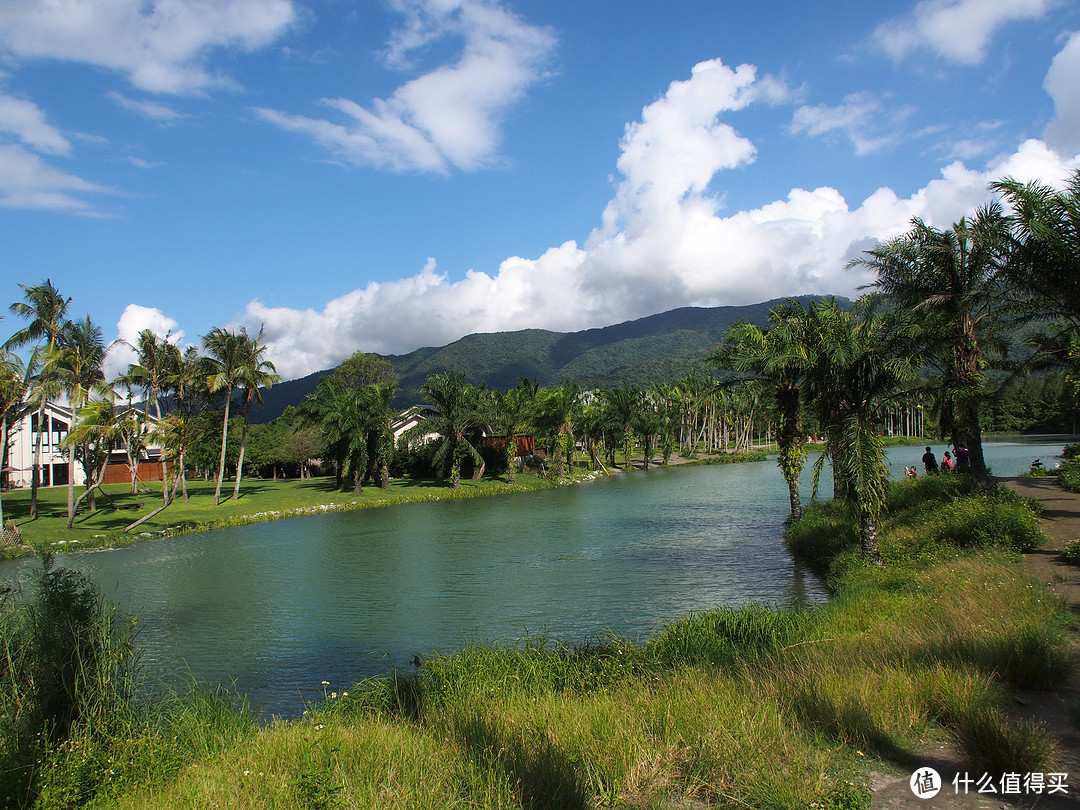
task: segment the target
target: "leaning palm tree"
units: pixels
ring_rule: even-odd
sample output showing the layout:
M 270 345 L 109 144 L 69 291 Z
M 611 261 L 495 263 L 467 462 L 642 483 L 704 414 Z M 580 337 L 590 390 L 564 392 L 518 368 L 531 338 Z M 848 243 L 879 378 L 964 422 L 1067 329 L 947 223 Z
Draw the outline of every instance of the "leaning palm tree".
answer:
M 56 349 L 47 357 L 46 370 L 57 378 L 70 403 L 73 423 L 79 419 L 80 412 L 89 400 L 92 392 L 103 388 L 105 384 L 104 368 L 106 349 L 102 336 L 102 330 L 87 317 L 81 320 L 66 323 L 59 336 Z M 68 510 L 69 526 L 75 513 L 74 478 L 76 456 L 75 449 L 71 448 L 68 460 Z
M 92 493 L 102 485 L 106 473 L 108 450 L 116 440 L 123 440 L 121 421 L 124 417 L 116 412 L 113 405 L 111 391 L 103 389 L 100 396 L 88 400 L 80 410 L 78 419 L 74 420 L 70 430 L 64 440 L 63 445 L 74 455 L 76 448 L 82 447 L 84 454 L 95 451 L 104 456 L 95 467 L 87 469 L 88 475 L 83 492 L 78 496 L 68 517 L 67 527 L 71 528 L 80 503 L 85 498 L 93 498 Z
M 7 350 L 35 343 L 37 348 L 31 357 L 30 367 L 36 367 L 41 358 L 55 350 L 56 343 L 66 318 L 66 314 L 71 298 L 64 298 L 50 280 L 46 279 L 43 283 L 33 286 L 19 285 L 24 294 L 24 301 L 13 303 L 10 307 L 11 312 L 29 321 L 27 325 L 9 338 L 4 345 Z M 49 401 L 59 393 L 56 385 L 45 375 L 38 375 L 34 387 L 38 429 L 35 444 L 31 480 L 30 518 L 37 518 L 37 492 L 39 483 L 43 428 L 46 407 Z
M 968 446 L 972 477 L 983 486 L 988 479 L 983 450 L 979 409 L 986 397 L 984 373 L 986 346 L 999 321 L 995 316 L 1005 303 L 1003 277 L 1008 251 L 1006 221 L 1000 206 L 995 203 L 980 209 L 972 219 L 962 218 L 949 229 L 935 229 L 916 217 L 909 232 L 878 245 L 847 265 L 866 267 L 878 273 L 875 285 L 898 305 L 917 314 L 924 334 L 930 341 L 929 350 L 941 349 L 945 373 L 942 385 L 952 400 L 955 425 L 954 442 Z
M 720 347 L 709 356 L 708 361 L 717 368 L 727 368 L 753 374 L 766 380 L 771 387 L 778 414 L 777 441 L 779 448 L 778 464 L 789 489 L 790 521 L 796 522 L 802 518 L 800 478 L 806 460 L 805 433 L 801 425 L 802 390 L 815 361 L 815 347 L 810 334 L 810 315 L 802 303 L 790 300 L 770 311 L 768 318 L 770 325 L 766 331 L 748 322 L 734 324 L 727 332 Z
M 232 499 L 238 500 L 243 466 L 251 406 L 256 402 L 263 404 L 261 389 L 269 387 L 280 380 L 273 363 L 263 357 L 268 347 L 263 342 L 264 333 L 262 327 L 254 338 L 250 338 L 242 327 L 241 334 L 244 339 L 242 349 L 242 358 L 237 376 L 238 387 L 242 389 L 243 423 L 240 450 Z
M 219 466 L 214 499 L 214 506 L 219 505 L 225 467 L 229 415 L 233 392 L 240 382 L 243 367 L 248 355 L 247 345 L 250 339 L 243 328 L 237 333 L 216 326 L 206 335 L 202 337 L 202 344 L 207 353 L 206 361 L 208 372 L 206 376 L 207 389 L 211 393 L 224 392 L 224 409 Z
M 464 377 L 459 371 L 431 374 L 420 389 L 422 395 L 437 412 L 422 424 L 423 432 L 439 434 L 438 445 L 433 457 L 433 466 L 443 474 L 449 474 L 453 489 L 460 489 L 460 475 L 462 464 L 469 458 L 477 468 L 483 463 L 482 454 L 470 439 L 482 426 L 483 419 L 476 386 L 465 383 Z

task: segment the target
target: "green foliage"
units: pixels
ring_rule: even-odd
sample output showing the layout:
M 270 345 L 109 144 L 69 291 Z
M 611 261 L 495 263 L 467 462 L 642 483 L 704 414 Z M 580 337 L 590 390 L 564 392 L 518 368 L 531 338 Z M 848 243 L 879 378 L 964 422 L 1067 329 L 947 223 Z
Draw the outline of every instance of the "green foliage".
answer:
M 1062 550 L 1061 553 L 1066 562 L 1075 565 L 1080 565 L 1080 539 L 1069 542 Z
M 0 675 L 0 796 L 7 805 L 20 805 L 39 791 L 48 774 L 42 760 L 70 747 L 71 741 L 88 735 L 107 738 L 117 732 L 116 720 L 130 710 L 133 682 L 132 624 L 105 603 L 95 585 L 78 573 L 53 566 L 52 557 L 44 557 L 34 598 L 25 600 L 8 591 L 0 618 L 0 644 L 4 645 Z
M 1070 492 L 1080 493 L 1080 458 L 1073 457 L 1068 461 L 1060 466 L 1058 472 L 1058 481 L 1061 487 Z

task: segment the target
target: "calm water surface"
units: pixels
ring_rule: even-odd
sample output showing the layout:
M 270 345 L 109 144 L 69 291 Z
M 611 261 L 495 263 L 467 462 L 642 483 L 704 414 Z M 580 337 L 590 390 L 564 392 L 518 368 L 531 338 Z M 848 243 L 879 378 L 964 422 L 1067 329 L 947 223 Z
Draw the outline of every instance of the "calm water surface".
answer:
M 815 603 L 826 598 L 822 585 L 792 562 L 782 543 L 781 524 L 788 509 L 787 493 L 774 461 L 758 463 L 658 470 L 599 480 L 553 491 L 366 510 L 253 525 L 187 537 L 148 542 L 120 550 L 65 556 L 58 562 L 91 575 L 111 599 L 140 620 L 138 644 L 149 680 L 192 677 L 212 683 L 232 684 L 265 713 L 295 714 L 310 700 L 433 651 L 452 651 L 470 640 L 510 642 L 538 634 L 570 642 L 587 641 L 612 633 L 639 639 L 656 632 L 667 620 L 716 605 Z M 1010 442 L 987 445 L 987 458 L 998 476 L 1024 472 L 1036 456 L 1051 467 L 1062 443 Z M 0 566 L 0 579 L 31 576 L 36 563 L 17 561 Z M 919 460 L 920 447 L 893 450 L 895 471 Z

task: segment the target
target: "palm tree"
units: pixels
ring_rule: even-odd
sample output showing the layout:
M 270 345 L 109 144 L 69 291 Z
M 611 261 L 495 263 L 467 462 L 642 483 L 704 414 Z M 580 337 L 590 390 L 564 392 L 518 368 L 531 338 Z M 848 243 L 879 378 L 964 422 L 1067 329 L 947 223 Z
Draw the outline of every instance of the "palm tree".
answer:
M 118 440 L 123 440 L 122 421 L 125 417 L 114 409 L 111 391 L 106 387 L 101 389 L 99 397 L 88 400 L 80 410 L 78 419 L 74 421 L 62 445 L 73 455 L 77 448 L 83 448 L 84 459 L 91 455 L 98 457 L 98 463 L 84 462 L 84 468 L 87 474 L 84 490 L 74 502 L 74 508 L 69 513 L 67 527 L 71 529 L 78 508 L 83 499 L 92 499 L 94 491 L 101 486 L 106 472 L 109 448 Z
M 53 351 L 62 328 L 71 298 L 64 299 L 57 288 L 47 278 L 43 283 L 33 286 L 19 285 L 24 294 L 24 301 L 13 303 L 10 307 L 11 312 L 29 321 L 28 325 L 11 336 L 4 345 L 4 349 L 11 349 L 34 343 L 47 355 Z M 45 376 L 39 376 L 34 385 L 38 429 L 35 444 L 31 485 L 30 518 L 37 518 L 37 492 L 40 474 L 40 462 L 45 409 L 48 403 L 57 393 L 56 386 Z M 35 368 L 42 357 L 37 349 L 32 355 L 28 367 Z
M 425 433 L 434 432 L 439 434 L 438 446 L 433 457 L 433 466 L 443 474 L 448 471 L 453 489 L 460 489 L 460 473 L 462 463 L 469 458 L 478 468 L 484 462 L 478 449 L 469 439 L 482 425 L 482 415 L 480 410 L 476 387 L 465 383 L 464 377 L 459 371 L 431 374 L 420 388 L 421 394 L 438 413 L 423 423 L 422 429 Z
M 532 400 L 530 395 L 527 381 L 524 388 L 520 385 L 504 393 L 497 390 L 492 390 L 485 405 L 485 421 L 489 422 L 493 429 L 504 436 L 504 447 L 508 482 L 512 484 L 516 482 L 517 438 L 530 429 L 531 422 Z
M 601 390 L 601 396 L 612 424 L 616 426 L 622 438 L 622 447 L 624 454 L 624 467 L 627 471 L 632 469 L 631 459 L 634 443 L 634 426 L 644 407 L 644 399 L 643 392 L 631 386 L 624 380 L 619 387 Z
M 238 499 L 242 474 L 250 412 L 253 402 L 263 403 L 261 388 L 268 388 L 280 380 L 273 363 L 263 358 L 268 347 L 262 342 L 264 334 L 262 327 L 254 338 L 250 338 L 242 327 L 241 332 L 243 339 L 241 364 L 237 376 L 237 385 L 242 389 L 243 421 L 240 450 L 234 487 L 233 500 Z
M 548 390 L 538 397 L 539 422 L 554 434 L 553 466 L 556 477 L 561 478 L 569 471 L 573 471 L 574 424 L 579 415 L 581 394 L 580 389 L 576 384 L 564 382 L 554 389 Z
M 209 355 L 204 359 L 207 365 L 206 383 L 209 393 L 224 392 L 225 398 L 219 466 L 214 499 L 214 506 L 219 505 L 221 489 L 224 476 L 230 408 L 233 391 L 239 384 L 243 374 L 242 370 L 247 359 L 249 339 L 243 327 L 239 333 L 216 327 L 202 338 L 203 347 Z
M 57 347 L 47 359 L 46 369 L 58 379 L 70 402 L 73 423 L 78 420 L 80 411 L 89 400 L 92 391 L 103 388 L 105 381 L 104 367 L 106 348 L 102 338 L 102 330 L 87 317 L 81 320 L 66 323 L 57 340 Z M 75 514 L 74 477 L 76 458 L 75 447 L 69 449 L 68 470 L 68 517 L 70 526 Z
M 796 522 L 802 518 L 800 478 L 806 460 L 805 435 L 801 422 L 802 390 L 814 361 L 814 349 L 809 332 L 809 313 L 800 302 L 790 300 L 770 311 L 768 318 L 770 325 L 767 331 L 751 323 L 735 323 L 728 331 L 720 347 L 709 356 L 708 361 L 717 368 L 729 368 L 754 374 L 768 381 L 772 388 L 778 415 L 777 440 L 779 448 L 778 464 L 789 489 L 790 521 Z
M 8 350 L 0 349 L 0 467 L 7 467 L 8 457 L 8 429 L 13 417 L 18 417 L 29 383 L 27 372 L 18 356 Z M 0 486 L 0 541 L 5 537 L 2 498 L 2 486 Z
M 963 218 L 946 231 L 930 227 L 918 218 L 912 220 L 912 228 L 905 234 L 876 246 L 848 264 L 874 269 L 878 277 L 875 286 L 893 299 L 898 306 L 909 309 L 920 316 L 920 324 L 933 345 L 944 349 L 945 387 L 952 400 L 955 423 L 953 442 L 968 446 L 972 477 L 982 486 L 988 479 L 983 452 L 979 409 L 985 396 L 983 367 L 985 363 L 984 343 L 997 322 L 993 316 L 1003 303 L 1003 275 L 1007 254 L 1006 219 L 997 203 L 981 208 L 971 220 Z
M 170 333 L 161 338 L 148 328 L 139 332 L 135 346 L 130 346 L 136 353 L 136 362 L 129 365 L 124 381 L 128 385 L 137 384 L 144 390 L 144 408 L 148 410 L 152 402 L 159 425 L 162 419 L 161 398 L 168 392 L 171 382 L 176 376 L 181 360 L 180 348 L 169 342 Z M 163 503 L 167 505 L 170 500 L 170 490 L 166 461 L 162 453 L 161 468 L 163 487 Z
M 811 305 L 815 363 L 807 379 L 810 396 L 817 401 L 829 434 L 829 445 L 836 479 L 841 482 L 841 492 L 856 514 L 864 557 L 879 560 L 877 542 L 878 520 L 885 503 L 887 476 L 883 444 L 878 427 L 881 411 L 896 399 L 904 395 L 916 375 L 921 359 L 914 350 L 915 330 L 895 311 L 891 319 L 881 315 L 879 296 L 864 296 L 848 311 L 841 310 L 833 299 Z
M 1000 194 L 1011 207 L 1007 222 L 1016 240 L 1015 250 L 1007 267 L 1008 280 L 1038 305 L 1042 312 L 1069 322 L 1075 327 L 1080 327 L 1080 169 L 1074 171 L 1062 189 L 1058 190 L 1037 182 L 1022 183 L 1010 177 L 991 184 L 991 189 Z

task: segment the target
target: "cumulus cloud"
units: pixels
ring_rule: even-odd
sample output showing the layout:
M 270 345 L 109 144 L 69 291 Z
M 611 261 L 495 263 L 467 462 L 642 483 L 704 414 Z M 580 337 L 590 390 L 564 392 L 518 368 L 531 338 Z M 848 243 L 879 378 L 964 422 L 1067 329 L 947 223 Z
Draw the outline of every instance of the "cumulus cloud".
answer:
M 264 324 L 271 358 L 285 379 L 332 367 L 357 349 L 387 354 L 408 352 L 422 345 L 441 345 L 470 333 L 537 328 L 569 331 L 601 326 L 686 305 L 711 306 L 755 303 L 779 296 L 804 293 L 855 295 L 868 276 L 843 270 L 848 260 L 880 239 L 903 233 L 914 215 L 944 227 L 988 200 L 987 183 L 1004 175 L 1060 182 L 1071 166 L 1040 141 L 1031 141 L 980 170 L 954 161 L 922 189 L 903 199 L 886 187 L 852 205 L 836 188 L 793 189 L 783 198 L 754 209 L 722 215 L 720 200 L 710 190 L 720 172 L 753 162 L 756 148 L 722 118 L 750 104 L 774 101 L 782 95 L 775 82 L 746 65 L 733 69 L 716 60 L 696 66 L 689 80 L 673 82 L 662 97 L 645 108 L 640 119 L 626 127 L 617 166 L 622 178 L 597 227 L 582 244 L 571 240 L 534 258 L 509 257 L 491 274 L 473 270 L 457 281 L 440 272 L 432 259 L 412 277 L 368 285 L 337 298 L 320 310 L 299 310 L 250 302 L 242 318 L 253 330 Z
M 878 26 L 872 37 L 874 44 L 897 60 L 921 49 L 927 49 L 956 64 L 974 65 L 984 61 L 992 37 L 1001 26 L 1014 21 L 1040 18 L 1055 4 L 1055 0 L 921 0 L 910 15 L 890 20 Z
M 447 172 L 452 167 L 471 171 L 489 164 L 496 158 L 501 120 L 507 109 L 525 93 L 526 89 L 544 75 L 544 66 L 556 42 L 550 31 L 526 24 L 491 0 L 401 0 L 393 5 L 405 15 L 405 23 L 392 35 L 386 59 L 394 67 L 408 67 L 410 55 L 440 39 L 457 38 L 463 43 L 457 60 L 411 79 L 386 99 L 376 99 L 367 107 L 345 98 L 323 99 L 321 103 L 340 113 L 335 120 L 308 117 L 265 108 L 256 110 L 262 118 L 284 129 L 309 136 L 340 160 L 353 165 L 370 165 L 395 171 Z
M 1056 110 L 1056 118 L 1047 126 L 1043 136 L 1049 144 L 1062 154 L 1073 154 L 1080 151 L 1080 88 L 1075 78 L 1080 75 L 1080 32 L 1071 34 L 1062 50 L 1055 56 L 1044 82 L 1044 88 L 1054 101 Z
M 128 304 L 117 322 L 117 334 L 107 353 L 106 360 L 106 379 L 111 380 L 126 372 L 129 365 L 136 362 L 137 356 L 132 346 L 137 345 L 139 333 L 147 328 L 160 338 L 168 337 L 169 341 L 182 348 L 184 347 L 184 332 L 178 329 L 178 322 L 163 313 L 160 309 L 133 304 Z
M 271 42 L 292 24 L 297 16 L 291 0 L 51 0 L 7 0 L 0 4 L 0 50 L 17 59 L 47 58 L 87 63 L 126 74 L 133 85 L 146 91 L 162 93 L 192 93 L 229 83 L 225 77 L 210 72 L 205 64 L 209 52 L 218 47 L 238 47 L 252 51 Z
M 911 111 L 909 107 L 891 111 L 884 110 L 881 100 L 873 93 L 861 92 L 847 95 L 841 104 L 835 106 L 823 105 L 802 105 L 795 110 L 791 126 L 792 132 L 818 136 L 839 132 L 851 141 L 857 155 L 870 154 L 898 141 L 898 127 Z M 887 129 L 888 134 L 878 134 Z

